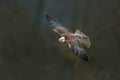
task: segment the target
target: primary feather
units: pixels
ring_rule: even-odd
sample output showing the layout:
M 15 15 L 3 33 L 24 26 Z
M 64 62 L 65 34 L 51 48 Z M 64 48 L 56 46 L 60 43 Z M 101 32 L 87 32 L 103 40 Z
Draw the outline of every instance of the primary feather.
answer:
M 76 40 L 74 41 L 75 45 L 71 47 L 71 49 L 77 56 L 86 61 L 89 62 L 89 59 L 87 54 L 83 47 L 78 40 Z
M 48 21 L 50 24 L 50 26 L 52 26 L 54 31 L 56 32 L 61 36 L 66 36 L 64 35 L 70 34 L 70 30 L 69 32 L 68 29 L 67 29 L 57 20 L 55 18 L 48 15 L 47 16 Z

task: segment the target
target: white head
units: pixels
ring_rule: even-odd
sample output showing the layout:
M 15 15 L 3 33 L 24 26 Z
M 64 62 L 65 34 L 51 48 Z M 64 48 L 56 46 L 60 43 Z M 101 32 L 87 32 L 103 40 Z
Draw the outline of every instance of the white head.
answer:
M 59 42 L 63 42 L 61 43 L 65 42 L 65 37 L 61 37 L 60 39 L 59 37 Z

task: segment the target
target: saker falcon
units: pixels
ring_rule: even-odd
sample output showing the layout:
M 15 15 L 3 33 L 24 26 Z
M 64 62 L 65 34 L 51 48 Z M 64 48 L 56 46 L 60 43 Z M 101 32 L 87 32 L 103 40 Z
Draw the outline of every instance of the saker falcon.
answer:
M 49 15 L 46 15 L 47 18 L 49 23 L 50 23 L 50 25 L 56 33 L 57 33 L 62 37 L 59 38 L 59 42 L 66 42 L 71 50 L 78 56 L 83 60 L 89 62 L 89 59 L 87 54 L 83 47 L 84 46 L 88 48 L 89 48 L 91 44 L 90 45 L 90 41 L 89 37 L 84 34 L 84 33 L 77 29 L 75 32 L 75 33 L 70 32 L 70 31 L 63 26 L 58 20 L 53 17 Z

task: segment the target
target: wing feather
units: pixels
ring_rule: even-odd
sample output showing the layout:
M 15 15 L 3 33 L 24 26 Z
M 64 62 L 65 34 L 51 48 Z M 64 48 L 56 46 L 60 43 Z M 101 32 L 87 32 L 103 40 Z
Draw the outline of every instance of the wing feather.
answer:
M 58 20 L 51 16 L 47 15 L 45 16 L 47 17 L 49 24 L 50 22 L 50 26 L 52 26 L 54 31 L 58 33 L 58 34 L 62 36 L 67 35 L 71 33 L 72 32 L 68 31 L 69 30 L 65 28 Z
M 89 59 L 87 54 L 83 47 L 80 43 L 79 40 L 70 40 L 66 42 L 68 43 L 66 44 L 68 44 L 70 49 L 79 57 L 83 60 L 89 62 Z

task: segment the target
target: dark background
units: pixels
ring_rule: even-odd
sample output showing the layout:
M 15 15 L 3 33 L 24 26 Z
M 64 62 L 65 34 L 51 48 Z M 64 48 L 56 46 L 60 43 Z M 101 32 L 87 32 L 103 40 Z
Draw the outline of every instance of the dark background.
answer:
M 0 0 L 0 80 L 120 80 L 120 23 L 120 0 Z M 92 62 L 88 63 L 84 62 L 71 52 L 66 44 L 62 44 L 58 42 L 58 38 L 59 38 L 58 34 L 54 33 L 50 27 L 46 19 L 46 14 L 49 14 L 55 17 L 68 28 L 75 32 L 76 28 L 81 30 L 90 37 L 92 46 L 89 49 L 85 48 Z

